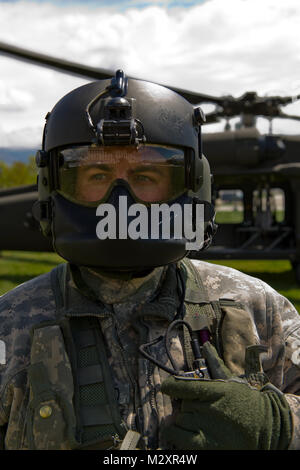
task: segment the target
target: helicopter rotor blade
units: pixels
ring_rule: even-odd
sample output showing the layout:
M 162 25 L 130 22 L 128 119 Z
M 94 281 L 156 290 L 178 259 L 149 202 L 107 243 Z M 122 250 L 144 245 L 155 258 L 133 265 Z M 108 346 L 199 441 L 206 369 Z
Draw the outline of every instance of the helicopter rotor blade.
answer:
M 279 107 L 292 103 L 300 99 L 300 95 L 284 97 L 274 96 L 259 97 L 255 92 L 246 92 L 237 99 L 230 95 L 217 97 L 163 84 L 162 85 L 179 94 L 189 101 L 192 105 L 197 105 L 205 103 L 214 103 L 218 109 L 214 112 L 206 114 L 206 124 L 218 122 L 222 119 L 226 119 L 243 114 L 250 114 L 254 116 L 262 116 L 268 118 L 273 118 L 277 117 L 288 118 L 284 113 L 282 113 Z M 50 56 L 15 46 L 0 41 L 0 53 L 18 60 L 30 62 L 36 65 L 51 68 L 57 71 L 82 77 L 88 79 L 98 80 L 110 78 L 116 73 L 112 70 L 94 67 Z M 299 120 L 298 116 L 294 116 L 289 118 Z M 128 78 L 140 78 L 130 76 Z
M 79 76 L 85 78 L 98 80 L 110 78 L 115 75 L 115 71 L 108 69 L 93 67 L 70 61 L 50 56 L 15 46 L 0 41 L 0 53 L 21 61 L 26 61 L 36 65 L 54 69 L 61 72 Z M 166 85 L 163 85 L 181 95 L 193 104 L 199 104 L 203 102 L 208 102 L 221 103 L 220 99 L 216 97 Z M 129 78 L 138 78 L 129 76 Z
M 296 120 L 300 121 L 300 116 L 294 115 L 289 115 L 282 112 L 280 112 L 278 116 L 274 116 L 276 117 L 286 119 Z
M 14 58 L 18 60 L 25 61 L 41 66 L 54 69 L 58 71 L 83 77 L 83 78 L 102 79 L 110 78 L 114 73 L 112 70 L 96 68 L 69 61 L 62 59 L 54 58 L 50 56 L 14 46 L 1 42 L 0 43 L 0 53 Z

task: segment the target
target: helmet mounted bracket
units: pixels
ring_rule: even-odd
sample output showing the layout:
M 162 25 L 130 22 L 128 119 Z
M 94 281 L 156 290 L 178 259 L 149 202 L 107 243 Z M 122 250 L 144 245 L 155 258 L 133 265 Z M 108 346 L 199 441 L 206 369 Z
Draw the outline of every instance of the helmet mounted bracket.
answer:
M 86 114 L 88 122 L 95 135 L 95 143 L 102 145 L 138 145 L 145 142 L 146 140 L 142 123 L 134 117 L 134 99 L 125 99 L 127 93 L 128 85 L 128 79 L 122 70 L 118 70 L 108 86 L 100 93 L 89 102 L 86 108 Z M 96 126 L 95 126 L 90 114 L 91 109 L 100 99 L 100 116 L 102 116 Z

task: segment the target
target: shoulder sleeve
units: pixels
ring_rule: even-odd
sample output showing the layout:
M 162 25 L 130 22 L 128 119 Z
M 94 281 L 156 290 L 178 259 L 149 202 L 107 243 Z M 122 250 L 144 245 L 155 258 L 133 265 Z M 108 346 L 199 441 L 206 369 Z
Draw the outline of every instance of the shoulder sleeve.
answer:
M 267 318 L 269 319 L 270 337 L 274 351 L 279 350 L 278 345 L 281 345 L 282 367 L 282 384 L 281 388 L 283 392 L 300 395 L 300 316 L 297 310 L 288 299 L 278 293 L 267 284 L 263 283 L 266 293 L 266 302 Z
M 275 291 L 265 283 L 264 286 L 266 291 L 267 309 L 272 309 L 273 313 L 272 318 L 272 340 L 274 344 L 279 343 L 279 335 L 283 336 L 282 381 L 282 390 L 289 405 L 291 410 L 293 425 L 293 434 L 289 449 L 300 449 L 300 317 L 298 312 L 289 300 Z
M 51 321 L 55 316 L 55 302 L 50 280 L 50 273 L 49 273 L 33 279 L 15 288 L 0 298 L 0 427 L 9 421 L 11 403 L 19 400 L 20 390 L 23 390 L 24 372 L 30 362 L 31 330 L 33 326 L 44 321 Z

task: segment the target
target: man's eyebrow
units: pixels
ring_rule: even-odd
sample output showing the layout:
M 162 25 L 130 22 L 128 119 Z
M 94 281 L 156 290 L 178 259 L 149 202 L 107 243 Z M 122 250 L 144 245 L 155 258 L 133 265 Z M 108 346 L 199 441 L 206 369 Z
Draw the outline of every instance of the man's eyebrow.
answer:
M 161 174 L 161 168 L 157 165 L 142 165 L 134 167 L 129 171 L 133 172 L 142 172 L 149 171 Z
M 98 164 L 92 163 L 90 164 L 85 164 L 81 166 L 81 170 L 82 169 L 86 171 L 92 169 L 110 170 L 111 170 L 113 165 L 109 164 L 100 163 Z

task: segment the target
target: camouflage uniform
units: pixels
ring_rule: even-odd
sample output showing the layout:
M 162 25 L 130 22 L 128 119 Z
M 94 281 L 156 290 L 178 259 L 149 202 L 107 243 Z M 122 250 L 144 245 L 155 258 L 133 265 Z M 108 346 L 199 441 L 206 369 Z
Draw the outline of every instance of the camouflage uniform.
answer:
M 176 314 L 180 301 L 175 268 L 156 268 L 146 277 L 125 281 L 108 279 L 82 268 L 81 274 L 92 295 L 92 299 L 84 293 L 79 291 L 71 277 L 67 286 L 68 300 L 73 318 L 92 316 L 98 320 L 103 334 L 108 362 L 111 371 L 121 417 L 127 429 L 137 429 L 142 435 L 144 448 L 159 448 L 159 431 L 161 424 L 171 422 L 175 413 L 170 398 L 160 392 L 160 385 L 168 374 L 151 363 L 137 352 L 141 343 L 148 343 L 165 334 L 166 328 Z M 57 340 L 55 321 L 61 313 L 56 305 L 49 272 L 18 287 L 0 299 L 1 324 L 0 329 L 0 340 L 5 343 L 6 350 L 1 359 L 0 425 L 5 439 L 5 449 L 31 449 L 28 427 L 35 433 L 35 449 L 69 449 L 77 446 L 69 437 L 71 429 L 76 428 L 76 418 L 70 409 L 66 407 L 69 418 L 69 430 L 58 428 L 55 420 L 51 422 L 52 431 L 47 428 L 47 421 L 34 411 L 34 403 L 27 376 L 40 373 L 38 359 L 31 352 L 31 328 L 42 323 L 49 322 L 48 344 L 42 341 L 43 330 L 38 330 L 34 337 L 35 347 L 40 357 L 44 355 L 51 371 L 48 378 L 55 387 L 63 387 L 63 399 L 70 404 L 75 400 L 72 390 L 72 366 Z M 211 301 L 224 299 L 223 314 L 217 326 L 222 355 L 225 364 L 237 375 L 244 373 L 245 348 L 252 344 L 262 344 L 268 347 L 268 352 L 263 357 L 263 368 L 272 383 L 285 393 L 293 415 L 293 436 L 290 449 L 300 448 L 300 332 L 300 319 L 296 310 L 288 301 L 263 282 L 232 269 L 200 261 L 192 261 L 199 272 Z M 170 344 L 171 352 L 179 368 L 183 369 L 187 367 L 182 331 L 173 331 Z M 150 347 L 152 356 L 171 367 L 163 342 L 157 342 Z M 55 397 L 46 396 L 47 402 L 56 407 Z M 51 368 L 51 362 L 54 358 L 59 367 Z M 237 301 L 238 308 L 230 303 L 231 299 Z

